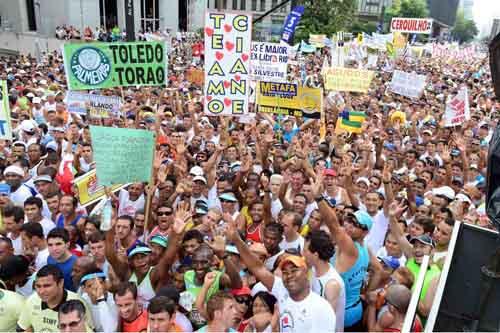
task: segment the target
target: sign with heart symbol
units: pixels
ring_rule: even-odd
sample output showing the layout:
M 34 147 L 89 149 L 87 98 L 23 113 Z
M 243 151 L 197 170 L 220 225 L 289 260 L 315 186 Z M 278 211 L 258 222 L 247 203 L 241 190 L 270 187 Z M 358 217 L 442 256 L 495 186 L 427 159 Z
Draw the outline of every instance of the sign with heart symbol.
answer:
M 250 92 L 250 83 L 249 79 L 250 65 L 252 18 L 250 14 L 234 12 L 229 13 L 207 12 L 205 18 L 205 64 L 204 73 L 205 77 L 204 90 L 205 97 L 204 112 L 208 115 L 236 116 L 246 114 L 248 110 L 248 103 Z

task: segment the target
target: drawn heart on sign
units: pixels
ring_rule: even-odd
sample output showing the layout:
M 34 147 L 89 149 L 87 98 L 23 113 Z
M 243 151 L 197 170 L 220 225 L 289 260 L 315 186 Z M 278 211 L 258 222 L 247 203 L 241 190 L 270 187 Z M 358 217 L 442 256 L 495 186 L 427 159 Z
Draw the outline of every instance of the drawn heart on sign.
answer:
M 216 51 L 215 54 L 216 59 L 220 61 L 224 56 L 224 54 L 222 52 Z
M 235 75 L 235 79 L 236 81 L 240 81 L 241 78 L 240 75 L 236 74 L 238 75 Z
M 230 86 L 230 82 L 228 81 L 224 81 L 223 84 L 225 88 L 228 88 Z
M 212 100 L 212 96 L 206 96 L 206 100 L 210 102 Z
M 226 41 L 225 44 L 225 46 L 228 51 L 232 51 L 233 47 L 234 49 L 235 44 L 229 41 Z
M 246 54 L 242 54 L 242 59 L 243 61 L 247 61 L 248 59 L 248 55 Z
M 213 35 L 214 29 L 213 29 L 209 27 L 205 27 L 204 32 L 205 30 L 205 34 L 209 37 L 211 37 Z
M 224 97 L 224 104 L 228 107 L 230 106 L 232 101 L 231 100 L 231 99 L 226 97 L 225 99 Z
M 232 26 L 228 24 L 225 24 L 224 27 L 225 32 L 230 32 L 232 30 Z

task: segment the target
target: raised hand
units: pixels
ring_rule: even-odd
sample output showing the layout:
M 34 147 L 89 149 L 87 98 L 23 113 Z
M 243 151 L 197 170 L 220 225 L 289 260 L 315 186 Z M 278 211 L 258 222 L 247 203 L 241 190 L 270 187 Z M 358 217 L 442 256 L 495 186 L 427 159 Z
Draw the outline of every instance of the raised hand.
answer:
M 407 206 L 403 203 L 395 200 L 389 205 L 389 209 L 388 213 L 390 217 L 396 218 L 396 219 L 400 217 L 407 208 Z

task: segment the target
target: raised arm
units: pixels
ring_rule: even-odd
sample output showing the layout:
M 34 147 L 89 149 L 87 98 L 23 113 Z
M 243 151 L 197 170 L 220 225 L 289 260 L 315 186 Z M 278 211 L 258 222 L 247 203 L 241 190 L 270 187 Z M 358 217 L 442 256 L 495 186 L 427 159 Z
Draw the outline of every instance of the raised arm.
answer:
M 403 213 L 406 208 L 405 204 L 400 204 L 394 201 L 390 204 L 388 213 L 389 215 L 390 229 L 395 237 L 403 252 L 407 259 L 413 258 L 413 247 L 410 243 L 405 236 L 403 232 L 398 224 L 398 217 Z

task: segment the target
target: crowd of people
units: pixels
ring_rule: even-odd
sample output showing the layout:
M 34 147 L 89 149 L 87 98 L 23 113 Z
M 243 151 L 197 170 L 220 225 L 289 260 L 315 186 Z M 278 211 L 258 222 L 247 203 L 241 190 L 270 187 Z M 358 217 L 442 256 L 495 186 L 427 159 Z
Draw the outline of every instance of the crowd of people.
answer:
M 238 117 L 208 117 L 203 114 L 203 88 L 186 80 L 186 70 L 203 67 L 202 39 L 173 39 L 167 87 L 130 87 L 107 89 L 102 93 L 123 97 L 121 116 L 113 118 L 91 118 L 68 112 L 65 98 L 67 88 L 62 56 L 56 52 L 47 54 L 40 64 L 27 56 L 0 59 L 0 79 L 7 80 L 14 140 L 0 140 L 0 331 L 199 332 L 285 332 L 400 331 L 424 256 L 431 258 L 411 330 L 422 331 L 429 314 L 455 222 L 466 223 L 492 228 L 484 209 L 487 150 L 498 116 L 489 70 L 483 58 L 457 62 L 442 58 L 390 58 L 382 52 L 368 94 L 324 91 L 325 136 L 320 135 L 321 120 L 257 113 L 251 103 L 252 115 L 243 124 Z M 111 229 L 104 226 L 105 213 L 93 205 L 81 207 L 73 180 L 95 168 L 89 125 L 146 129 L 157 132 L 152 184 L 134 183 L 118 191 L 105 190 L 112 205 Z M 289 81 L 323 86 L 321 71 L 327 49 L 298 57 L 299 64 L 289 66 Z M 423 95 L 413 100 L 388 91 L 391 74 L 389 67 L 428 76 Z M 444 103 L 463 87 L 468 87 L 471 118 L 458 127 L 443 127 Z M 363 111 L 368 115 L 359 134 L 335 131 L 337 117 L 345 110 Z

